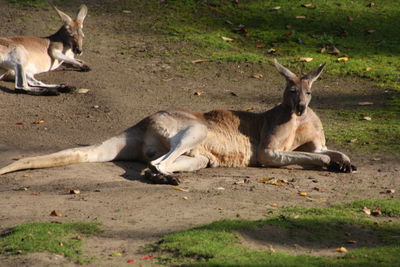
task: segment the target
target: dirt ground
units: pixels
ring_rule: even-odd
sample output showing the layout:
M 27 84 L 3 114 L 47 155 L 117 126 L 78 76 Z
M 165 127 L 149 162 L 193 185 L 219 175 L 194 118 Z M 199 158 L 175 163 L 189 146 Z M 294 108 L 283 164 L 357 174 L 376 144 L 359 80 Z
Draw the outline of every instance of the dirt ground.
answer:
M 96 164 L 80 164 L 49 169 L 23 171 L 5 175 L 0 178 L 0 226 L 2 230 L 24 222 L 37 221 L 101 221 L 104 231 L 101 236 L 85 239 L 84 246 L 86 254 L 97 257 L 90 265 L 105 266 L 122 266 L 130 259 L 140 259 L 144 254 L 140 248 L 157 241 L 164 234 L 212 222 L 216 220 L 237 218 L 254 219 L 263 218 L 274 202 L 280 207 L 298 205 L 311 207 L 358 199 L 399 197 L 399 160 L 385 154 L 363 154 L 337 147 L 349 155 L 359 170 L 351 174 L 339 174 L 316 170 L 303 170 L 295 167 L 278 169 L 270 168 L 206 169 L 193 173 L 179 174 L 184 189 L 189 192 L 175 190 L 168 185 L 149 185 L 139 173 L 146 166 L 136 163 L 120 162 Z M 13 94 L 13 83 L 0 81 L 0 156 L 0 167 L 22 156 L 42 154 L 80 145 L 96 143 L 114 135 L 129 127 L 145 116 L 164 108 L 176 106 L 202 111 L 219 108 L 244 110 L 250 108 L 255 112 L 263 111 L 280 102 L 284 81 L 269 64 L 223 64 L 213 63 L 191 64 L 190 61 L 199 58 L 183 53 L 170 57 L 164 52 L 179 51 L 178 45 L 158 41 L 163 37 L 152 34 L 140 25 L 140 12 L 124 13 L 116 8 L 107 10 L 100 1 L 86 1 L 90 13 L 85 23 L 85 50 L 81 58 L 93 68 L 91 72 L 76 72 L 65 68 L 36 76 L 42 81 L 52 83 L 62 82 L 91 90 L 86 94 L 65 94 L 53 97 L 43 97 Z M 324 108 L 351 109 L 360 101 L 381 102 L 384 98 L 383 90 L 366 81 L 348 77 L 322 77 L 315 85 L 312 107 L 317 111 Z M 44 36 L 53 32 L 60 24 L 50 8 L 15 8 L 4 0 L 0 0 L 0 36 L 27 35 Z M 1 266 L 52 266 L 56 264 L 75 265 L 61 256 L 37 253 L 9 258 L 0 255 Z M 260 183 L 261 179 L 273 177 L 289 181 L 284 187 Z M 59 8 L 74 15 L 79 5 L 78 1 L 69 1 Z M 80 189 L 81 195 L 68 195 L 69 189 Z M 50 217 L 51 210 L 62 212 L 62 217 Z M 138 265 L 152 265 L 156 262 L 140 260 Z M 383 193 L 389 188 L 398 189 L 393 195 Z M 308 193 L 311 199 L 297 195 L 301 190 Z M 123 252 L 123 257 L 110 257 L 113 252 Z M 250 78 L 255 73 L 264 74 L 262 79 Z M 33 124 L 37 119 L 45 120 L 43 124 Z M 233 184 L 247 178 L 249 183 Z M 188 62 L 184 69 L 181 64 L 182 58 Z M 323 192 L 315 191 L 315 187 L 322 188 Z M 194 92 L 205 92 L 197 97 Z M 103 1 L 111 5 L 116 1 Z M 25 186 L 28 190 L 18 191 Z

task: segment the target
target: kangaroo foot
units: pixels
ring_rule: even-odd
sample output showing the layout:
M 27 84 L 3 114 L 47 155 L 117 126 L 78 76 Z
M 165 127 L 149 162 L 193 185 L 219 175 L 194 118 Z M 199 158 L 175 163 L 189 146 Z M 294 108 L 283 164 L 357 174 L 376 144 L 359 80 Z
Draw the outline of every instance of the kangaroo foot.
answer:
M 17 88 L 14 89 L 15 93 L 20 94 L 24 94 L 42 96 L 57 96 L 60 94 L 56 88 L 37 88 L 28 90 Z
M 167 184 L 176 185 L 180 184 L 180 182 L 179 178 L 176 177 L 171 175 L 165 175 L 150 169 L 146 169 L 144 172 L 144 177 L 151 182 L 155 184 Z
M 351 164 L 340 163 L 338 162 L 331 162 L 328 167 L 328 170 L 332 172 L 336 172 L 351 173 L 355 171 L 357 171 L 357 167 Z
M 69 86 L 64 84 L 59 84 L 61 85 L 57 88 L 58 92 L 63 93 L 71 93 L 75 91 L 76 89 L 77 88 L 73 86 Z

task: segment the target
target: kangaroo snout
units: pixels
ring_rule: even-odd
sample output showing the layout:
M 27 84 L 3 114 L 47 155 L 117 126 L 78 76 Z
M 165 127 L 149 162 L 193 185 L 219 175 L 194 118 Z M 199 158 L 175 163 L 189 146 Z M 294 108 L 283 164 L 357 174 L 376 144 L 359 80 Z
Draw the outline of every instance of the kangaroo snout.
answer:
M 296 115 L 300 116 L 304 114 L 306 109 L 306 105 L 302 104 L 297 104 L 295 107 L 295 111 Z

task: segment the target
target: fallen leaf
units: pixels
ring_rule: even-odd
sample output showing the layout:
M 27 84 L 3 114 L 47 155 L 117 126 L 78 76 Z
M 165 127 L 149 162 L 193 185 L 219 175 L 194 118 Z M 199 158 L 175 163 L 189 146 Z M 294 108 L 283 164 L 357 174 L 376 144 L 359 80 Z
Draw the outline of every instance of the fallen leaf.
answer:
M 341 253 L 345 253 L 349 251 L 344 247 L 339 247 L 335 249 L 337 250 L 336 251 Z
M 199 59 L 195 60 L 192 60 L 191 63 L 195 64 L 199 63 L 208 62 L 210 61 L 207 59 Z
M 366 214 L 369 215 L 371 215 L 371 210 L 369 208 L 365 207 L 361 210 Z
M 55 210 L 53 210 L 50 214 L 51 216 L 62 217 L 62 214 L 59 212 Z
M 85 94 L 89 92 L 90 90 L 91 89 L 81 88 L 77 90 L 77 93 L 81 94 Z
M 277 207 L 280 206 L 276 203 L 272 203 L 271 206 L 273 207 Z
M 134 263 L 137 261 L 134 259 L 129 259 L 128 258 L 127 263 Z
M 35 121 L 34 120 L 33 124 L 41 124 L 45 122 L 44 120 L 40 119 Z
M 204 93 L 206 92 L 197 91 L 199 92 L 195 92 L 194 95 L 199 96 L 206 94 Z
M 313 189 L 318 192 L 324 192 L 324 190 L 323 189 L 318 187 L 314 187 Z
M 31 177 L 33 175 L 29 174 L 23 174 L 22 177 Z
M 233 96 L 237 97 L 238 95 L 234 92 L 232 92 L 228 93 L 232 96 Z
M 81 236 L 80 235 L 76 235 L 75 239 L 77 240 L 81 240 Z
M 372 68 L 371 67 L 367 67 L 366 66 L 365 71 L 367 71 L 367 72 L 372 70 Z
M 323 53 L 325 53 L 333 55 L 339 55 L 341 53 L 339 49 L 338 49 L 333 45 L 327 45 L 323 47 L 320 52 Z
M 299 192 L 299 195 L 302 196 L 307 196 L 308 195 L 307 192 Z
M 256 44 L 256 48 L 264 48 L 265 46 L 265 44 L 261 44 L 263 43 L 259 44 Z
M 188 189 L 184 189 L 179 186 L 171 186 L 172 189 L 185 192 L 189 192 L 189 190 Z
M 347 142 L 351 143 L 354 143 L 358 141 L 358 139 L 356 138 L 352 138 L 354 139 L 351 139 Z
M 263 75 L 262 74 L 254 74 L 250 77 L 257 79 L 259 79 L 263 78 Z
M 144 256 L 140 259 L 145 260 L 149 260 L 153 259 L 153 256 L 149 255 L 148 256 Z
M 306 4 L 302 4 L 301 7 L 310 8 L 314 8 L 315 7 L 312 3 L 308 3 Z
M 296 215 L 292 218 L 296 219 L 300 218 L 300 215 Z
M 299 19 L 306 19 L 306 16 L 297 16 L 294 18 Z
M 366 6 L 369 7 L 374 7 L 377 5 L 373 2 L 371 2 Z
M 62 242 L 59 242 L 59 246 L 64 246 Z
M 24 125 L 24 122 L 17 122 L 16 125 Z
M 129 10 L 122 10 L 122 13 L 129 14 L 133 12 Z
M 371 102 L 359 102 L 358 105 L 363 106 L 367 106 L 372 105 L 375 103 Z
M 282 8 L 279 6 L 274 6 L 276 7 L 273 7 L 270 9 L 276 11 Z
M 24 251 L 19 249 L 17 250 L 16 251 L 17 254 L 22 254 L 23 252 Z
M 371 121 L 372 119 L 372 118 L 368 116 L 364 116 L 362 119 L 362 120 Z
M 382 213 L 381 209 L 375 209 L 371 211 L 371 215 L 375 216 L 379 216 L 383 214 Z
M 276 53 L 276 49 L 275 48 L 271 48 L 267 50 L 267 53 L 271 54 Z
M 347 57 L 340 57 L 336 60 L 339 62 L 346 62 L 350 59 Z
M 115 257 L 120 257 L 123 255 L 121 253 L 117 252 L 114 253 L 110 256 Z
M 313 60 L 313 58 L 309 57 L 302 57 L 297 60 L 300 62 L 309 62 Z
M 69 194 L 80 194 L 80 190 L 74 189 L 70 189 L 69 192 Z
M 395 193 L 395 189 L 388 189 L 386 192 L 386 193 L 391 194 Z
M 218 190 L 222 190 L 221 191 L 226 189 L 223 187 L 218 187 L 214 189 Z
M 184 200 L 188 200 L 189 198 L 186 196 L 183 197 Z
M 233 42 L 234 40 L 234 39 L 223 36 L 220 37 L 226 42 Z
M 345 243 L 351 244 L 355 244 L 358 242 L 355 240 L 349 240 Z

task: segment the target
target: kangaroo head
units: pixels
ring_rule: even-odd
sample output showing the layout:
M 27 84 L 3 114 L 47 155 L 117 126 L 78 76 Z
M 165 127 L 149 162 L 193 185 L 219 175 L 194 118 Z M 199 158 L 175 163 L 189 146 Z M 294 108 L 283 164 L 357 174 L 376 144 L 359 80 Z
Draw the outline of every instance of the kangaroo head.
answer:
M 316 69 L 307 74 L 300 78 L 283 66 L 275 59 L 274 64 L 277 69 L 281 75 L 285 77 L 287 84 L 285 89 L 284 94 L 282 105 L 283 105 L 289 108 L 289 110 L 299 116 L 303 115 L 306 111 L 311 99 L 311 88 L 314 81 L 316 81 L 322 72 L 325 66 L 325 63 L 321 65 Z
M 60 10 L 51 3 L 50 4 L 54 9 L 60 17 L 64 23 L 61 29 L 63 39 L 62 41 L 71 47 L 72 51 L 76 54 L 81 54 L 82 52 L 84 35 L 83 30 L 83 22 L 87 14 L 88 9 L 86 5 L 81 5 L 81 6 L 76 17 L 74 20 L 66 14 Z

